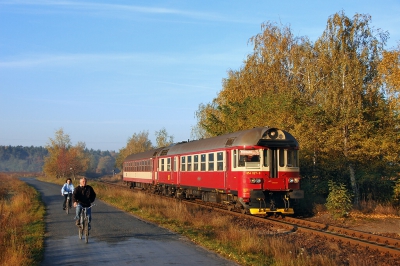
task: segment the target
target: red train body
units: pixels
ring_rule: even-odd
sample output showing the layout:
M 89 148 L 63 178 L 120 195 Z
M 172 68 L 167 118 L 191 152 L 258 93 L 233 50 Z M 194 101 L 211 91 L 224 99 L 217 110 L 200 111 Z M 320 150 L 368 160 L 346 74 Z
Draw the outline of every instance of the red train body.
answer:
M 123 178 L 131 187 L 143 189 L 179 198 L 196 198 L 226 205 L 228 209 L 239 208 L 244 212 L 254 214 L 280 213 L 285 215 L 294 213 L 291 200 L 303 198 L 304 194 L 300 187 L 300 182 L 298 160 L 299 145 L 295 138 L 288 132 L 274 128 L 260 127 L 205 139 L 175 144 L 170 146 L 128 156 L 125 160 L 123 166 Z

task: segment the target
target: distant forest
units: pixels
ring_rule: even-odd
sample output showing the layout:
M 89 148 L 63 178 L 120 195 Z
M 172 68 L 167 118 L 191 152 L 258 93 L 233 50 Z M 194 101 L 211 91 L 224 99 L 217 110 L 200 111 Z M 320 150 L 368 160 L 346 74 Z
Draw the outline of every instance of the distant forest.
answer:
M 0 172 L 42 172 L 45 158 L 48 154 L 47 148 L 42 147 L 36 147 L 32 146 L 28 147 L 20 146 L 0 146 Z M 78 173 L 83 174 L 89 177 L 96 177 L 105 175 L 109 175 L 119 172 L 119 169 L 115 169 L 115 160 L 118 154 L 114 152 L 96 150 L 90 149 L 85 151 L 89 154 L 90 160 L 89 169 L 84 173 Z

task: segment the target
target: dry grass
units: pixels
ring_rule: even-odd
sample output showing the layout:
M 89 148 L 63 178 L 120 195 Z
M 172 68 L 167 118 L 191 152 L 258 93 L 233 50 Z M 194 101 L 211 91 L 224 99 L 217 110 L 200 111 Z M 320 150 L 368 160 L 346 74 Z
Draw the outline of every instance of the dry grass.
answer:
M 44 227 L 43 219 L 45 212 L 44 206 L 40 202 L 39 194 L 34 189 L 18 179 L 16 175 L 11 176 L 6 174 L 0 173 L 0 226 L 1 230 L 0 235 L 0 265 L 38 265 L 42 258 L 43 249 Z
M 359 211 L 365 214 L 370 214 L 388 216 L 399 216 L 400 214 L 400 210 L 394 207 L 392 204 L 388 203 L 386 204 L 378 203 L 374 201 L 361 201 L 360 204 Z
M 396 217 L 400 217 L 400 209 L 393 206 L 393 204 L 389 203 L 384 204 L 373 201 L 361 201 L 358 207 L 351 210 L 349 216 L 354 217 L 362 217 L 377 218 Z M 324 204 L 315 204 L 313 210 L 314 214 L 316 215 L 320 214 L 327 213 L 327 210 Z
M 110 175 L 101 177 L 102 182 L 103 181 L 112 182 L 121 182 L 122 180 L 122 175 L 120 174 L 116 174 L 114 175 Z

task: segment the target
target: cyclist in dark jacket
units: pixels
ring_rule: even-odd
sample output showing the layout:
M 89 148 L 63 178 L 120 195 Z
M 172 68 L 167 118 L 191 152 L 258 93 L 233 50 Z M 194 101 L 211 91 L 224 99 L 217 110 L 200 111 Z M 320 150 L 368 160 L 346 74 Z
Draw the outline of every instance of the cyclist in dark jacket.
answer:
M 93 202 L 95 201 L 96 195 L 95 191 L 94 190 L 91 186 L 87 185 L 86 186 L 87 181 L 88 180 L 84 177 L 80 179 L 80 185 L 75 188 L 73 192 L 73 198 L 72 196 L 74 207 L 76 207 L 76 214 L 75 218 L 76 222 L 76 225 L 80 226 L 80 215 L 82 207 L 90 207 Z M 87 208 L 87 215 L 89 219 L 89 228 L 90 230 L 91 214 L 91 208 Z

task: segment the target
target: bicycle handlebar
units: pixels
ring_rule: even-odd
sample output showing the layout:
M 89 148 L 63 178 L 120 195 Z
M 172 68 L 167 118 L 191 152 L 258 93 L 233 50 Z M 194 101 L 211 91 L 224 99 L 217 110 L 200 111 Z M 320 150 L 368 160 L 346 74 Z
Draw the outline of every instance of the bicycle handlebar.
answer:
M 97 204 L 92 204 L 91 206 L 87 207 L 80 206 L 83 208 L 87 209 L 91 208 Z M 78 204 L 80 204 L 79 202 Z

